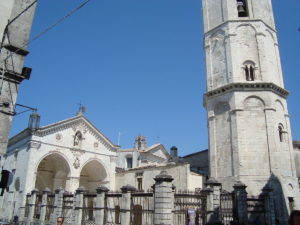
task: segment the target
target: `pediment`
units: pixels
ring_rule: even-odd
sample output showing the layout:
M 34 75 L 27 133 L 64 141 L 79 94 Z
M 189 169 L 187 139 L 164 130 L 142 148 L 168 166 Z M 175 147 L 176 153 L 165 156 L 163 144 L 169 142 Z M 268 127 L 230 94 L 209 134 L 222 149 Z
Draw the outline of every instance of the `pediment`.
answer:
M 68 129 L 72 129 L 75 132 L 79 131 L 83 134 L 89 133 L 97 140 L 107 148 L 111 151 L 116 151 L 118 147 L 118 146 L 115 145 L 101 132 L 89 121 L 82 115 L 79 115 L 74 117 L 45 126 L 40 128 L 36 131 L 35 130 L 34 135 L 41 137 L 43 137 L 57 133 L 58 134 Z

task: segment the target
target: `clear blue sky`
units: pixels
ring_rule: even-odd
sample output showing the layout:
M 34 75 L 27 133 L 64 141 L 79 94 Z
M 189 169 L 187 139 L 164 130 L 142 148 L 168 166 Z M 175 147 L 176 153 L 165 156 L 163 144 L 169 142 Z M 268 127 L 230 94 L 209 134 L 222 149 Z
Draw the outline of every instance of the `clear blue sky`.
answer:
M 33 68 L 31 80 L 22 82 L 18 98 L 18 103 L 38 108 L 41 115 L 41 124 L 46 125 L 73 116 L 78 109 L 78 103 L 82 102 L 86 107 L 86 117 L 117 145 L 118 132 L 122 132 L 121 143 L 122 148 L 133 147 L 134 137 L 140 134 L 146 136 L 149 146 L 158 140 L 168 149 L 173 145 L 178 146 L 180 156 L 207 148 L 207 130 L 206 113 L 202 105 L 202 98 L 205 88 L 204 60 L 202 46 L 202 35 L 201 0 L 92 0 L 91 2 L 63 23 L 28 47 L 31 53 L 27 56 L 26 65 Z M 300 25 L 300 0 L 273 0 L 286 88 L 291 92 L 288 102 L 294 140 L 300 140 L 300 108 L 299 104 L 300 92 L 300 33 L 297 29 Z M 32 32 L 32 37 L 69 11 L 82 1 L 76 0 L 40 0 L 34 21 Z M 15 134 L 27 126 L 29 113 L 14 117 L 11 135 Z

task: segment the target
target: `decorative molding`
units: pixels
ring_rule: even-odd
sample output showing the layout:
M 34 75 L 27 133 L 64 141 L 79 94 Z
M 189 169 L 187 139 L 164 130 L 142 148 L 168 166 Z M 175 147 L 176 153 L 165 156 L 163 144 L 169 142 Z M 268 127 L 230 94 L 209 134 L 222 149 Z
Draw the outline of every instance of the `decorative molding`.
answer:
M 117 147 L 113 146 L 115 145 L 110 144 L 109 140 L 105 139 L 105 136 L 82 117 L 73 117 L 73 118 L 50 125 L 44 128 L 42 128 L 35 132 L 35 135 L 42 137 L 51 134 L 59 132 L 70 128 L 75 132 L 79 130 L 84 134 L 89 133 L 93 136 L 103 145 L 108 149 L 113 152 L 116 152 Z
M 55 138 L 56 136 L 56 140 L 60 141 L 62 139 L 62 135 L 59 133 L 57 134 L 56 134 Z
M 271 91 L 280 96 L 284 98 L 288 97 L 289 92 L 273 83 L 263 83 L 265 82 L 258 83 L 246 82 L 244 83 L 235 83 L 229 84 L 213 90 L 206 93 L 205 96 L 208 99 L 221 95 L 232 92 L 237 91 Z
M 79 157 L 83 155 L 84 153 L 85 155 L 85 151 L 80 149 L 75 148 L 71 148 L 73 149 L 70 149 L 72 154 L 76 157 Z
M 81 164 L 80 163 L 80 159 L 77 157 L 76 157 L 73 164 L 74 168 L 77 169 L 79 168 Z
M 28 142 L 27 147 L 28 149 L 32 148 L 39 149 L 41 147 L 41 143 L 37 141 L 32 140 Z

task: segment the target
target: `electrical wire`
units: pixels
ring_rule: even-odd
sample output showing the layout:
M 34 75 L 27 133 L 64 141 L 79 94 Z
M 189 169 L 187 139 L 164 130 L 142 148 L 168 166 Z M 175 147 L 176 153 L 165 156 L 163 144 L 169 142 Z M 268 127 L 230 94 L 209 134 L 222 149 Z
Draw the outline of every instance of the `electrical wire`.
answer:
M 3 61 L 3 62 L 13 55 L 14 54 L 15 54 L 22 49 L 23 49 L 33 42 L 35 41 L 42 36 L 64 21 L 66 19 L 72 15 L 77 11 L 84 7 L 87 3 L 91 1 L 92 0 L 86 0 L 78 6 L 76 7 L 64 16 L 62 17 L 54 23 L 41 32 L 39 33 L 29 41 L 25 43 L 22 47 L 13 52 L 10 53 Z

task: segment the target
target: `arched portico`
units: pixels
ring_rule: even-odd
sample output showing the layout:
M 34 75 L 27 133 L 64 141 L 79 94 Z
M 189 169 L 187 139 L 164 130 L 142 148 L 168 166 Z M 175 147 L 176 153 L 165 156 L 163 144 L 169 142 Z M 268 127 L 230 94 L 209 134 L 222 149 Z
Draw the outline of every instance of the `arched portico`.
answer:
M 80 173 L 80 177 L 79 186 L 84 188 L 89 191 L 94 192 L 98 186 L 108 183 L 108 175 L 104 166 L 97 160 L 91 160 L 84 165 Z
M 53 153 L 53 154 L 48 155 L 41 160 L 39 164 L 37 169 L 36 176 L 35 188 L 42 190 L 46 188 L 46 187 L 51 189 L 53 191 L 61 186 L 64 190 L 66 187 L 66 183 L 69 176 L 70 171 L 70 167 L 67 161 L 61 155 L 57 153 Z

